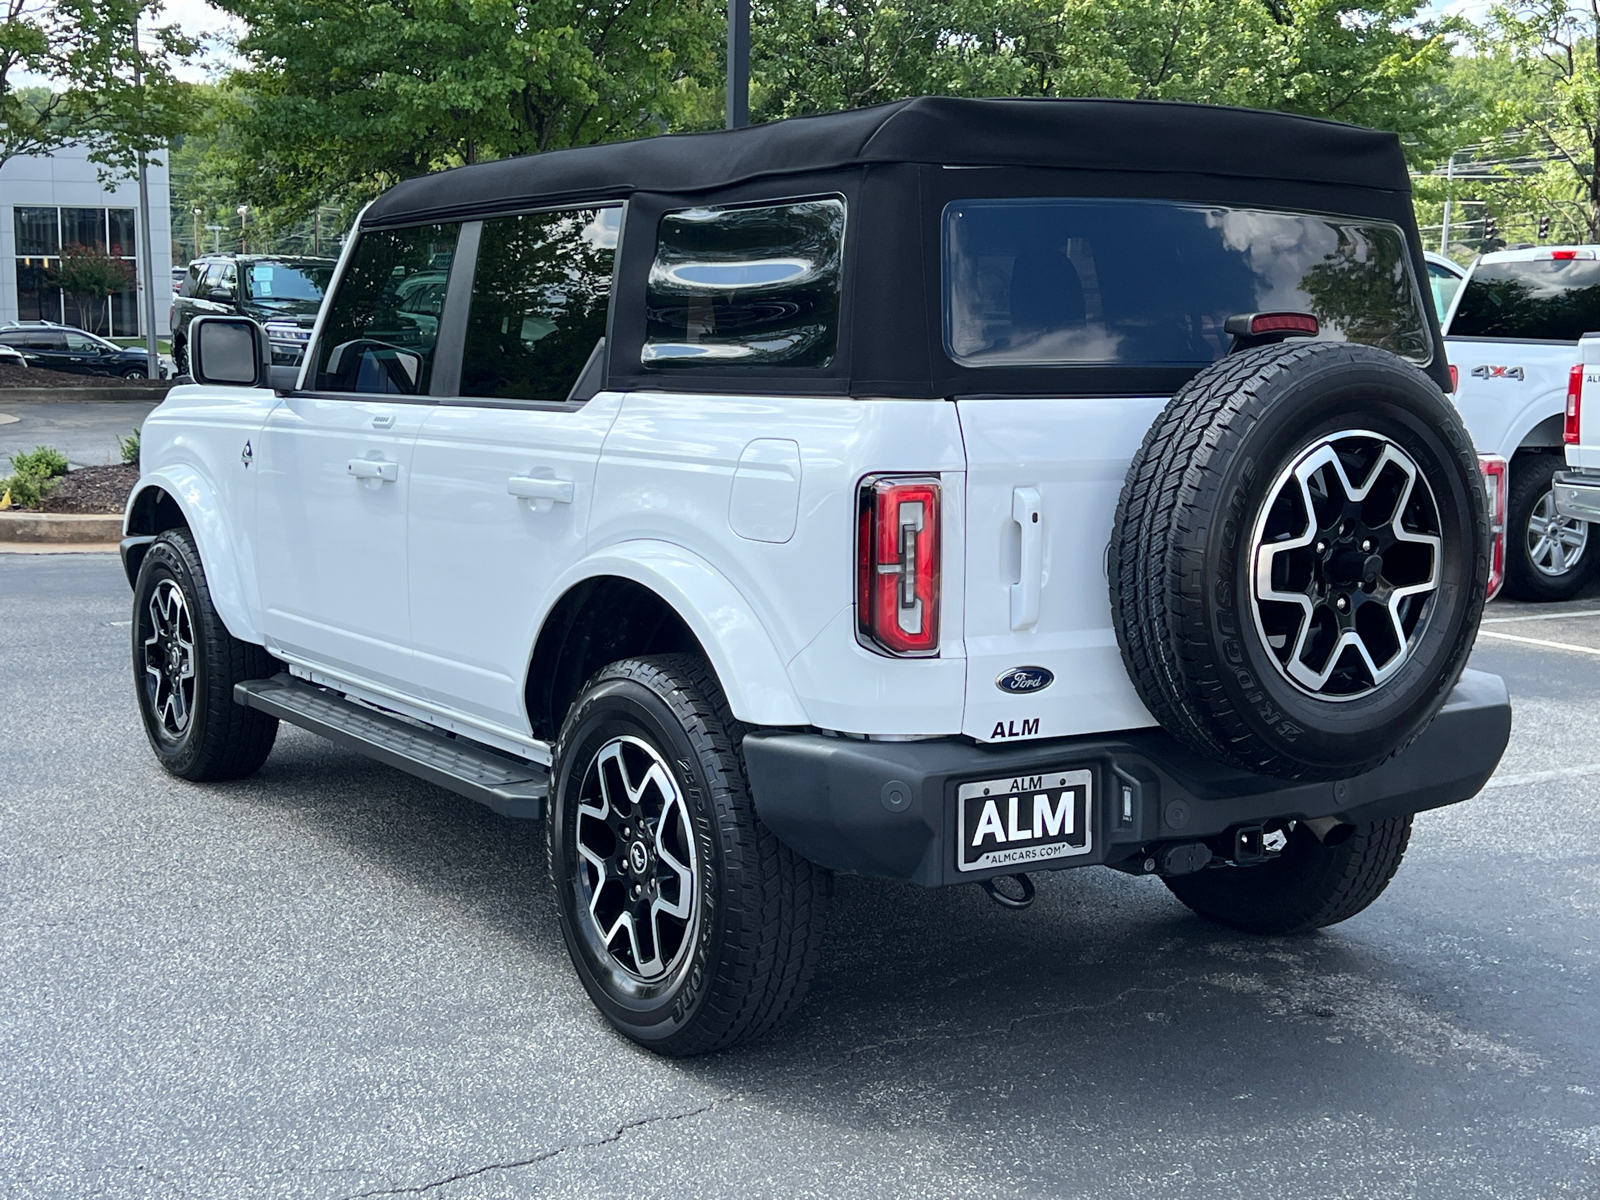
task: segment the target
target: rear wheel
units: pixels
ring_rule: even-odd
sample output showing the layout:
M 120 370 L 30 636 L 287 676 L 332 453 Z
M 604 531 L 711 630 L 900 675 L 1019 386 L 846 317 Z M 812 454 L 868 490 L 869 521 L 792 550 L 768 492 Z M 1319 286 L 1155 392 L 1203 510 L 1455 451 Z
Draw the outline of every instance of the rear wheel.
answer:
M 1505 593 L 1514 598 L 1532 601 L 1554 601 L 1572 598 L 1593 575 L 1597 552 L 1589 523 L 1560 516 L 1555 510 L 1553 476 L 1565 465 L 1559 454 L 1521 454 L 1513 461 L 1508 502 L 1508 557 Z
M 1276 856 L 1258 865 L 1209 867 L 1196 873 L 1166 879 L 1167 886 L 1180 901 L 1203 917 L 1249 933 L 1276 935 L 1304 933 L 1349 919 L 1371 904 L 1386 888 L 1402 860 L 1409 838 L 1412 821 L 1408 816 L 1356 826 L 1335 827 L 1328 843 L 1321 842 L 1304 823 L 1296 823 L 1283 833 L 1284 845 Z
M 278 719 L 233 703 L 233 687 L 240 681 L 271 676 L 279 666 L 263 647 L 232 637 L 212 604 L 199 554 L 188 530 L 172 530 L 161 534 L 144 555 L 135 585 L 132 630 L 132 653 L 137 696 L 148 740 L 159 761 L 170 773 L 195 782 L 240 778 L 256 772 L 268 756 L 276 736 Z
M 131 380 L 142 380 L 148 378 L 148 371 L 144 368 L 131 368 L 122 373 L 123 378 Z
M 815 967 L 831 877 L 781 844 L 754 814 L 740 750 L 744 729 L 731 715 L 712 671 L 695 655 L 664 655 L 618 662 L 597 672 L 571 707 L 557 744 L 547 827 L 549 858 L 562 930 L 576 971 L 595 1004 L 618 1031 L 659 1053 L 684 1056 L 715 1050 L 767 1033 L 800 1005 Z

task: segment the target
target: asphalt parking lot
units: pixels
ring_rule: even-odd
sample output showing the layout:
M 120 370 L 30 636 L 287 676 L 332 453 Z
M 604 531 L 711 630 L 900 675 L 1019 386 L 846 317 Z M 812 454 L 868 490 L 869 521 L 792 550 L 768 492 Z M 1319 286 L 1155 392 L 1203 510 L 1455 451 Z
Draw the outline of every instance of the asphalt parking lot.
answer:
M 701 1061 L 659 1061 L 612 1035 L 592 1009 L 567 963 L 541 863 L 541 827 L 511 821 L 286 727 L 264 771 L 244 783 L 196 787 L 165 777 L 145 748 L 128 681 L 128 590 L 111 555 L 0 556 L 0 1189 L 6 1197 L 932 1196 L 1490 1198 L 1600 1197 L 1600 597 L 1545 608 L 1496 603 L 1473 665 L 1505 675 L 1517 705 L 1512 747 L 1491 786 L 1473 802 L 1419 817 L 1406 864 L 1378 904 L 1342 926 L 1305 939 L 1257 940 L 1204 924 L 1154 881 L 1096 869 L 1039 875 L 1039 901 L 1025 913 L 1003 911 L 974 886 L 939 892 L 841 877 L 825 960 L 800 1019 L 766 1043 Z
M 73 467 L 90 466 L 121 462 L 119 439 L 139 428 L 156 405 L 152 402 L 105 401 L 19 402 L 7 400 L 0 389 L 0 474 L 10 473 L 10 455 L 42 445 L 51 445 L 65 453 Z

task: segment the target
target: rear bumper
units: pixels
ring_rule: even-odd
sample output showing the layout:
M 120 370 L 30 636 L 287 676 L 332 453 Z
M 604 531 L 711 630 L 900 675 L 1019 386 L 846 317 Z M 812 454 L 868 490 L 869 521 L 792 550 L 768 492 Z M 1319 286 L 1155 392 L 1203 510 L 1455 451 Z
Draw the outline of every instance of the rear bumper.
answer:
M 1276 818 L 1334 818 L 1358 824 L 1456 803 L 1474 796 L 1494 771 L 1508 742 L 1512 710 L 1501 678 L 1468 670 L 1428 729 L 1405 751 L 1371 773 L 1338 782 L 1293 783 L 1236 770 L 1192 754 L 1162 729 L 994 746 L 961 741 L 871 742 L 800 733 L 760 732 L 746 736 L 743 746 L 757 812 L 768 827 L 793 850 L 821 865 L 843 872 L 903 879 L 929 887 L 971 882 L 1019 868 L 962 873 L 955 865 L 956 794 L 959 783 L 1058 768 L 1086 768 L 1094 773 L 1091 853 L 1047 865 L 1052 868 L 1139 861 L 1168 845 L 1218 837 L 1237 827 Z
M 1600 474 L 1565 471 L 1556 473 L 1553 480 L 1553 489 L 1557 511 L 1564 518 L 1600 523 Z

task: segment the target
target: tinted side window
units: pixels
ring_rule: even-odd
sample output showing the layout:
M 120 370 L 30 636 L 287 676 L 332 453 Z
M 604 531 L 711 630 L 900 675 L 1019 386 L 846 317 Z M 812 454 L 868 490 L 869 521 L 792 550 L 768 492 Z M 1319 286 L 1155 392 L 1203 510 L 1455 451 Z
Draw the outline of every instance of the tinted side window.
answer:
M 436 224 L 403 229 L 363 232 L 328 309 L 318 347 L 313 385 L 316 389 L 357 393 L 427 394 L 440 316 L 459 226 Z
M 607 208 L 530 214 L 484 221 L 464 347 L 460 391 L 462 395 L 545 401 L 564 401 L 605 331 L 621 209 Z
M 1586 332 L 1600 329 L 1600 260 L 1578 260 L 1481 263 L 1466 285 L 1449 330 L 1450 335 L 1576 341 Z
M 771 366 L 820 369 L 832 361 L 837 345 L 845 211 L 843 199 L 827 198 L 759 207 L 680 210 L 663 215 L 646 294 L 647 324 L 642 360 L 648 367 Z

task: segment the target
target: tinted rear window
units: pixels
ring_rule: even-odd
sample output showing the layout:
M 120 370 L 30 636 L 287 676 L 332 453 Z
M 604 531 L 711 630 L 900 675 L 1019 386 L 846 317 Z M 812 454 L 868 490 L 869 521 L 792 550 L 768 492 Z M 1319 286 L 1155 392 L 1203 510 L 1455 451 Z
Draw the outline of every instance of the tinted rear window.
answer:
M 1452 335 L 1543 340 L 1577 341 L 1586 331 L 1600 330 L 1600 260 L 1545 261 L 1480 264 L 1466 285 L 1449 331 Z
M 1307 312 L 1320 319 L 1322 339 L 1369 343 L 1423 364 L 1432 357 L 1427 326 L 1404 235 L 1396 225 L 1369 220 L 1137 200 L 1009 199 L 958 201 L 946 206 L 944 228 L 945 340 L 949 356 L 967 366 L 1106 364 L 1138 366 L 1207 364 L 1227 354 L 1233 339 L 1222 328 L 1230 315 L 1269 311 Z

